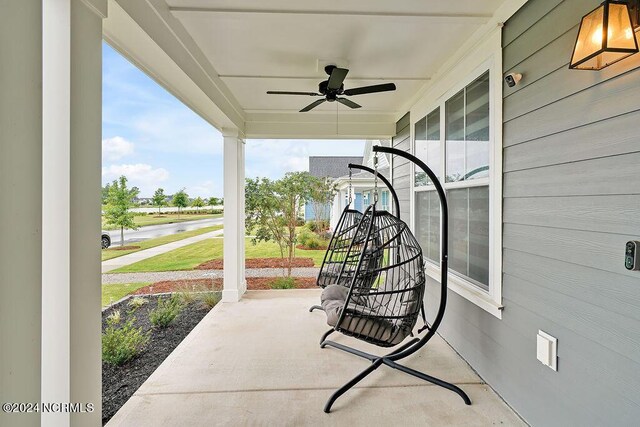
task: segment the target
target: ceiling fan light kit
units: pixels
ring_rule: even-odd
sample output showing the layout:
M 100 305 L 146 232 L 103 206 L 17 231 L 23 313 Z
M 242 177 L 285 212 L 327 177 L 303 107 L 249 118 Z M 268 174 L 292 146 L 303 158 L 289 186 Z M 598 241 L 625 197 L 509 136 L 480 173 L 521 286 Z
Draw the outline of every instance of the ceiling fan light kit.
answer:
M 317 100 L 300 110 L 300 112 L 307 112 L 325 102 L 338 102 L 350 108 L 354 109 L 361 108 L 360 105 L 343 96 L 351 96 L 391 91 L 396 90 L 395 83 L 388 83 L 349 89 L 344 89 L 344 81 L 349 71 L 347 68 L 340 68 L 334 65 L 327 65 L 324 69 L 330 78 L 319 83 L 318 92 L 276 91 L 267 91 L 267 94 L 285 95 L 317 96 L 325 98 Z

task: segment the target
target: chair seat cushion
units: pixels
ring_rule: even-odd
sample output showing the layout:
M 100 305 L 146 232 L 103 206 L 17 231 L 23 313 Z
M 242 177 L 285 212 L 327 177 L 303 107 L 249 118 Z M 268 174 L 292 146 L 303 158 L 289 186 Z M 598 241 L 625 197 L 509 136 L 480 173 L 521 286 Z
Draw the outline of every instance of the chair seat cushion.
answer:
M 363 298 L 357 298 L 350 303 L 346 309 L 345 316 L 340 325 L 340 331 L 350 333 L 356 336 L 364 336 L 376 341 L 383 342 L 387 345 L 395 345 L 401 342 L 405 337 L 392 323 L 382 317 L 378 309 L 367 307 L 367 300 Z M 321 304 L 327 316 L 327 321 L 328 325 L 335 327 L 338 322 L 350 288 L 334 284 L 326 287 L 323 291 L 321 297 Z

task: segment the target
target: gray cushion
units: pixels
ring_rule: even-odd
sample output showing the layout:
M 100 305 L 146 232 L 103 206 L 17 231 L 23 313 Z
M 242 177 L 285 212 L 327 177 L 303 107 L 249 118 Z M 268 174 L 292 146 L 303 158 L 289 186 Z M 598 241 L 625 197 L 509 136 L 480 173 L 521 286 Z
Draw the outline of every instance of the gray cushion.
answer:
M 397 328 L 392 323 L 385 319 L 372 317 L 368 316 L 380 316 L 385 311 L 380 312 L 381 307 L 371 308 L 366 306 L 367 298 L 357 297 L 347 307 L 344 319 L 340 325 L 340 328 L 356 335 L 363 335 L 372 339 L 387 342 L 392 345 L 398 344 L 405 338 L 405 334 L 399 332 Z M 343 286 L 335 285 L 329 285 L 324 290 L 321 296 L 321 304 L 327 316 L 327 323 L 331 326 L 336 326 L 348 295 L 349 289 Z

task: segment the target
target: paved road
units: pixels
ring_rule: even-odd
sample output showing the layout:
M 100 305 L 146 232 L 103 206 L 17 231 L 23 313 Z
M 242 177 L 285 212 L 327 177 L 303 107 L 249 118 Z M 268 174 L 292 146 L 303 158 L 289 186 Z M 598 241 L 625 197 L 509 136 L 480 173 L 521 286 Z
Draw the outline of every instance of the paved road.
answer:
M 182 222 L 173 224 L 166 224 L 142 227 L 136 231 L 129 230 L 125 230 L 124 235 L 125 244 L 137 242 L 148 239 L 174 234 L 179 232 L 193 230 L 211 226 L 223 224 L 223 217 L 218 218 Z M 116 245 L 120 244 L 120 230 L 112 230 L 108 232 L 112 241 L 112 245 Z
M 159 211 L 157 207 L 140 207 L 138 208 L 131 208 L 130 211 L 135 212 L 155 213 Z M 169 212 L 177 212 L 179 208 L 172 206 L 166 206 L 161 209 L 162 213 Z M 208 206 L 203 206 L 200 210 L 214 209 L 217 210 L 223 210 L 224 206 L 222 205 L 216 206 L 206 205 Z M 189 207 L 185 209 L 190 210 L 195 210 L 197 208 Z

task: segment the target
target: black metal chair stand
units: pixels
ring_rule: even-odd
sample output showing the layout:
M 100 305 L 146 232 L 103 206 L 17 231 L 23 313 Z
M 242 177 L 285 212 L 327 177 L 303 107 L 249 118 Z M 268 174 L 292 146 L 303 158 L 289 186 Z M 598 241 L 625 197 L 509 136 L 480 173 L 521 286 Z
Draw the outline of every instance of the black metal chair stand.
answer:
M 327 322 L 334 327 L 325 334 L 321 342 L 321 348 L 330 347 L 353 354 L 369 361 L 370 365 L 335 392 L 326 403 L 324 410 L 328 414 L 334 402 L 343 394 L 381 366 L 385 365 L 457 393 L 468 406 L 472 402 L 462 389 L 453 384 L 403 365 L 398 362 L 422 348 L 435 335 L 444 315 L 447 297 L 448 253 L 448 208 L 445 193 L 435 174 L 422 161 L 403 151 L 388 147 L 374 146 L 374 152 L 384 152 L 406 158 L 424 170 L 434 184 L 440 199 L 442 227 L 441 250 L 441 291 L 439 307 L 434 320 L 422 337 L 412 338 L 391 352 L 383 356 L 374 355 L 327 339 L 328 335 L 335 331 L 383 347 L 391 347 L 399 344 L 412 334 L 423 301 L 426 284 L 421 247 L 404 222 L 383 211 L 376 211 L 375 204 L 366 210 L 358 226 L 358 233 L 365 231 L 365 244 L 352 242 L 348 251 L 360 252 L 359 261 L 350 279 L 350 286 L 327 286 L 322 297 L 322 306 L 327 314 Z M 371 253 L 381 252 L 383 263 L 372 269 L 364 262 L 366 249 Z M 373 273 L 376 277 L 372 287 L 369 283 Z

